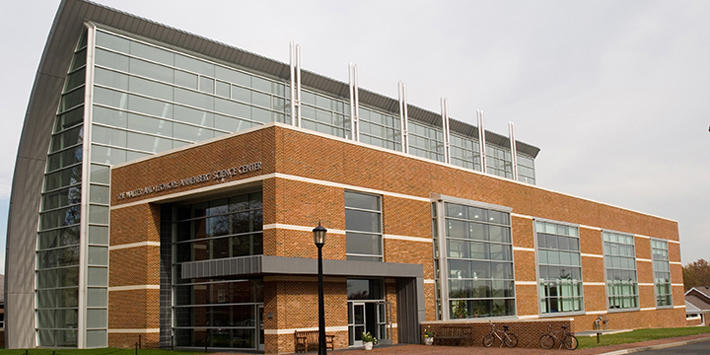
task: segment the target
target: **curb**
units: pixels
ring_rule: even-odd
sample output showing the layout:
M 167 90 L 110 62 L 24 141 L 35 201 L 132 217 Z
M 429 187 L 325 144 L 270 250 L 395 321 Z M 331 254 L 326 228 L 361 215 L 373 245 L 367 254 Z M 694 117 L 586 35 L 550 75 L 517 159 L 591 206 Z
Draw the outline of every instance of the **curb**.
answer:
M 627 354 L 644 351 L 652 350 L 656 350 L 669 348 L 691 344 L 696 343 L 710 341 L 710 337 L 704 337 L 700 338 L 683 341 L 667 343 L 654 345 L 631 348 L 602 353 L 599 355 L 618 355 Z

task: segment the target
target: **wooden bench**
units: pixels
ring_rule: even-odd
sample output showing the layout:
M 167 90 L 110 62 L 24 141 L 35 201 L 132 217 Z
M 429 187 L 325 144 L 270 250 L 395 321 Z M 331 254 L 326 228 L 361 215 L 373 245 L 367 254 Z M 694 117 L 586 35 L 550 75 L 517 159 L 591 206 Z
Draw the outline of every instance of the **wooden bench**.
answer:
M 310 350 L 309 348 L 316 350 L 319 342 L 319 333 L 316 329 L 316 331 L 296 331 L 295 334 L 295 350 L 297 353 L 302 352 L 306 352 Z M 335 335 L 330 334 L 326 334 L 326 349 L 334 350 L 334 339 Z
M 471 327 L 443 327 L 436 330 L 434 338 L 435 344 L 440 345 L 444 344 L 447 345 L 473 345 L 473 331 Z

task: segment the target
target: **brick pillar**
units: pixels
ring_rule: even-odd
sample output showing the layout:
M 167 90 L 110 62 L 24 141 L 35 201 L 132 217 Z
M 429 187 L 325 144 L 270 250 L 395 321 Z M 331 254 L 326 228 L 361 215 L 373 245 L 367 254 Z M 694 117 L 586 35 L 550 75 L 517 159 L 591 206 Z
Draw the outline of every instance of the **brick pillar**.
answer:
M 159 347 L 160 309 L 160 209 L 158 205 L 143 204 L 111 210 L 110 258 L 109 263 L 109 335 L 108 342 L 110 347 L 133 347 L 141 335 L 142 347 L 151 348 Z

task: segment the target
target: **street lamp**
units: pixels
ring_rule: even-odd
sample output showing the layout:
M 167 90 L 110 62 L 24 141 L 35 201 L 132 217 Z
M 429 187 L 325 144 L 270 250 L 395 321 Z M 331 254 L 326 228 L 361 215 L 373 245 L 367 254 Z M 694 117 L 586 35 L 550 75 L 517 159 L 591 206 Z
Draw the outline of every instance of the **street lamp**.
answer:
M 319 327 L 318 355 L 325 355 L 326 353 L 325 319 L 323 281 L 322 258 L 322 247 L 324 246 L 327 229 L 323 227 L 320 222 L 317 227 L 313 229 L 314 242 L 318 250 L 318 296 L 319 318 L 319 322 L 318 329 Z

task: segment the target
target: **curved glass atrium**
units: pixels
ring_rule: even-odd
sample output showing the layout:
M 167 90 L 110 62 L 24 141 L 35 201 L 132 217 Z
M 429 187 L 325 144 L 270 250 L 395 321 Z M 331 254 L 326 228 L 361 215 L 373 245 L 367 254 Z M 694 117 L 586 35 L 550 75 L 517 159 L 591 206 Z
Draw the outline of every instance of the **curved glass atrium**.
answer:
M 37 337 L 39 346 L 62 346 L 99 347 L 107 345 L 107 291 L 109 199 L 109 171 L 112 166 L 218 136 L 271 122 L 291 123 L 291 90 L 289 81 L 234 66 L 229 66 L 112 30 L 90 26 L 79 41 L 65 81 L 53 131 L 46 166 L 37 246 L 36 287 Z M 351 110 L 350 98 L 303 87 L 300 91 L 300 127 L 352 140 Z M 403 152 L 402 114 L 380 108 L 358 104 L 359 142 Z M 409 154 L 445 163 L 445 131 L 412 114 L 406 125 Z M 450 164 L 467 169 L 481 171 L 480 145 L 477 136 L 450 132 Z M 486 142 L 486 172 L 511 179 L 515 176 L 510 147 Z M 534 157 L 517 152 L 518 180 L 535 184 Z M 492 307 L 490 312 L 508 314 L 512 311 L 507 299 L 499 308 Z M 86 264 L 80 263 L 80 250 L 88 255 Z M 472 312 L 470 297 L 466 297 L 466 312 Z M 79 274 L 87 274 L 86 281 L 80 281 Z

